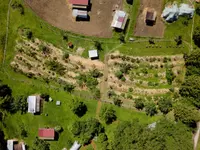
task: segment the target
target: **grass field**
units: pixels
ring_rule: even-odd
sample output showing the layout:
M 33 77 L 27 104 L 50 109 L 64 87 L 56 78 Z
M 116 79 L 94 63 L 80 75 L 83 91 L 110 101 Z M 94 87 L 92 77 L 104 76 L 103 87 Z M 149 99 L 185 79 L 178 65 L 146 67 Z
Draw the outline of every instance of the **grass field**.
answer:
M 170 55 L 181 54 L 185 52 L 186 54 L 189 51 L 187 46 L 186 44 L 182 44 L 185 46 L 177 47 L 175 43 L 176 42 L 155 42 L 155 45 L 149 45 L 149 42 L 139 42 L 137 43 L 127 43 L 123 45 L 117 49 L 115 50 L 119 50 L 122 53 L 127 55 L 140 56 L 151 56 L 166 55 Z M 148 49 L 147 47 L 148 45 Z

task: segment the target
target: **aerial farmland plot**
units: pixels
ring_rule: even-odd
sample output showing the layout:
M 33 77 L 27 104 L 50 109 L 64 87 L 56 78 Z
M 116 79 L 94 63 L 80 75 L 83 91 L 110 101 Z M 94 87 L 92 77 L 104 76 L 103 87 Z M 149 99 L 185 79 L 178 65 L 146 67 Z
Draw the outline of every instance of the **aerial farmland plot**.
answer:
M 200 60 L 200 23 L 200 4 L 194 0 L 175 1 L 169 0 L 5 0 L 0 3 L 0 129 L 0 150 L 51 150 L 165 150 L 198 150 L 199 143 L 200 99 Z

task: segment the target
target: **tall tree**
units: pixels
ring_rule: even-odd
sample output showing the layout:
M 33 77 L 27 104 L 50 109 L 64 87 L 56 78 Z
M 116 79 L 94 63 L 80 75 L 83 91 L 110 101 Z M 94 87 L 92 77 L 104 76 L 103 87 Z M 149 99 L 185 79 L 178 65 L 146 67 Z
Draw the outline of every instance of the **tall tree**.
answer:
M 73 99 L 70 105 L 70 107 L 73 113 L 77 115 L 78 117 L 82 117 L 87 111 L 87 106 L 81 101 L 77 99 Z
M 157 112 L 156 105 L 155 104 L 151 102 L 152 103 L 148 103 L 145 107 L 145 111 L 147 115 L 154 116 Z
M 163 97 L 159 100 L 158 105 L 158 106 L 160 110 L 163 114 L 167 114 L 168 112 L 172 110 L 172 102 L 170 98 L 168 97 Z
M 193 39 L 195 44 L 199 47 L 200 47 L 200 26 L 199 26 L 195 28 L 193 35 Z
M 189 126 L 190 127 L 196 127 L 196 123 L 200 120 L 200 115 L 198 111 L 194 108 L 192 106 L 188 106 L 188 105 L 182 103 L 178 103 L 174 108 L 174 114 L 176 121 L 180 121 Z
M 111 123 L 117 119 L 115 110 L 112 109 L 114 108 L 106 106 L 102 108 L 100 114 L 100 118 L 105 121 L 106 124 L 110 124 Z

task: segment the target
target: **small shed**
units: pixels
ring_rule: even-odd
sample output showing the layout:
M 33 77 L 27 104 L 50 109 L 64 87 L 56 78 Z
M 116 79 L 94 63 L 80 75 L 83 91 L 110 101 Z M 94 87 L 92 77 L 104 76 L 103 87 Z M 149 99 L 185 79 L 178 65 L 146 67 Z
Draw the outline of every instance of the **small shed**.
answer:
M 146 13 L 146 20 L 145 20 L 147 25 L 154 25 L 156 21 L 157 16 L 157 12 L 156 11 L 152 9 L 148 9 Z
M 88 17 L 88 12 L 85 10 L 73 9 L 72 12 L 72 16 L 76 18 L 80 18 L 87 19 Z
M 25 144 L 22 142 L 19 143 L 17 140 L 7 140 L 7 150 L 26 150 Z
M 55 130 L 52 128 L 47 128 L 49 129 L 44 128 L 40 128 L 38 131 L 38 133 L 39 139 L 48 140 L 54 140 L 55 136 Z
M 59 106 L 61 105 L 61 102 L 60 101 L 56 101 L 56 105 Z
M 128 19 L 128 14 L 126 12 L 118 10 L 116 10 L 114 15 L 113 20 L 111 24 L 111 27 L 119 29 L 124 30 L 126 23 Z
M 76 140 L 70 149 L 71 150 L 79 150 L 80 146 L 81 148 L 81 144 L 79 144 Z
M 98 59 L 99 55 L 98 57 L 98 51 L 96 50 L 89 50 L 88 53 L 89 54 L 89 58 L 94 59 Z
M 40 112 L 40 96 L 28 96 L 27 100 L 28 104 L 28 112 L 34 114 Z

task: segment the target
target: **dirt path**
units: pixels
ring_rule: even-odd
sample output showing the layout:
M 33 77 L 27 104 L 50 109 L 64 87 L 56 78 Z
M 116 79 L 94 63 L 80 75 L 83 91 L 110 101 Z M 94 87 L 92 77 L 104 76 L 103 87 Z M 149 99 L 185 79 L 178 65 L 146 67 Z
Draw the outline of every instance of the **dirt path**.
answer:
M 94 141 L 92 140 L 91 144 L 94 150 L 96 150 L 96 145 Z
M 96 117 L 99 121 L 100 120 L 99 115 L 101 108 L 102 102 L 100 101 L 98 101 L 96 112 Z
M 10 8 L 12 1 L 12 0 L 9 1 L 9 2 L 7 14 L 6 28 L 6 33 L 5 44 L 4 48 L 3 61 L 3 65 L 5 63 L 6 51 L 7 51 L 8 39 L 9 28 L 10 18 Z
M 200 133 L 200 122 L 198 122 L 197 125 L 197 130 L 195 134 L 194 135 L 194 150 L 197 150 L 197 147 Z

